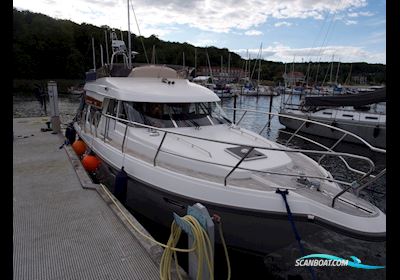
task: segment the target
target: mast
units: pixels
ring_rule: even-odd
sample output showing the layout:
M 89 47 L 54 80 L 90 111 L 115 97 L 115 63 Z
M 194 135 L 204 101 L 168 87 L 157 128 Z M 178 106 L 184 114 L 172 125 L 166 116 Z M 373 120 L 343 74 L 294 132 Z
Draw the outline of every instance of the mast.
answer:
M 262 44 L 261 42 L 260 49 L 259 64 L 258 71 L 257 86 L 257 96 L 258 94 L 259 89 L 260 77 L 261 65 L 262 49 Z
M 103 48 L 101 43 L 100 45 L 100 49 L 101 55 L 100 53 L 101 58 L 101 62 L 102 68 L 104 66 L 103 55 Z
M 340 65 L 340 61 L 339 60 L 336 74 L 335 83 L 336 84 L 337 84 L 338 78 L 338 74 Z
M 309 74 L 311 61 L 310 61 L 308 65 L 308 67 L 306 77 L 307 77 L 306 82 L 306 86 L 308 87 Z
M 221 75 L 220 76 L 222 75 L 223 69 L 223 57 L 221 54 L 221 72 L 220 70 Z
M 194 71 L 194 77 L 196 77 L 197 62 L 197 50 L 195 47 L 195 51 L 194 49 L 195 53 L 194 64 L 195 62 Z
M 93 67 L 94 71 L 96 71 L 96 67 L 95 56 L 94 39 L 94 37 L 92 37 L 92 46 L 93 60 Z
M 108 45 L 107 34 L 107 30 L 104 30 L 105 36 L 106 53 L 106 58 L 108 59 L 106 59 L 108 66 L 110 63 L 109 58 Z
M 317 66 L 316 76 L 315 81 L 315 85 L 317 86 L 318 75 L 320 64 L 320 58 Z
M 131 53 L 131 40 L 130 23 L 130 8 L 129 1 L 131 0 L 127 0 L 128 19 L 128 68 L 132 68 Z
M 330 71 L 330 85 L 332 82 L 332 75 L 333 65 L 334 55 L 332 55 L 332 59 Z
M 152 57 L 151 64 L 155 64 L 155 45 L 153 45 L 152 53 Z
M 230 64 L 231 56 L 230 52 L 228 52 L 228 78 L 230 81 Z
M 209 73 L 213 84 L 214 84 L 214 80 L 213 78 L 211 66 L 207 50 L 206 49 L 206 53 L 209 69 Z
M 345 83 L 346 85 L 349 84 L 352 70 L 352 64 L 351 64 L 349 73 L 347 78 L 346 79 Z

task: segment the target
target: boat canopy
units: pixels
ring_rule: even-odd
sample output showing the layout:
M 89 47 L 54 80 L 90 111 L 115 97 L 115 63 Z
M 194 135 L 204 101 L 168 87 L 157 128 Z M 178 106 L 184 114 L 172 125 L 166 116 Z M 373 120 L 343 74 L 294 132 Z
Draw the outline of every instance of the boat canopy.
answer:
M 382 88 L 384 89 L 379 89 L 372 92 L 361 93 L 348 95 L 324 96 L 305 96 L 305 106 L 331 106 L 335 107 L 342 106 L 362 106 L 382 102 L 386 102 L 386 88 Z

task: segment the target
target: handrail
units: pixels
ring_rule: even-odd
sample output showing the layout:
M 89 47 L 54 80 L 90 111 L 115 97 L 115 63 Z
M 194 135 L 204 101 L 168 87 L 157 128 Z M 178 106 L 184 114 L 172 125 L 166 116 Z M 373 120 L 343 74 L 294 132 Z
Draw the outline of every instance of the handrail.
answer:
M 309 153 L 313 154 L 337 156 L 343 160 L 343 156 L 354 158 L 366 161 L 369 165 L 369 169 L 359 181 L 365 178 L 373 172 L 375 168 L 374 163 L 369 158 L 362 156 L 346 153 L 336 152 L 321 144 L 319 145 L 322 146 L 328 151 L 323 151 L 286 148 L 277 148 L 261 146 L 249 145 L 249 149 L 248 153 L 257 148 L 257 149 L 297 153 Z M 117 120 L 130 126 L 132 125 L 164 132 L 164 135 L 158 147 L 157 152 L 153 160 L 153 163 L 155 167 L 155 162 L 167 133 L 211 142 L 241 146 L 243 143 L 238 143 L 205 138 L 164 129 L 122 119 L 114 116 L 102 113 L 102 114 L 106 119 L 106 124 L 109 123 L 109 119 Z M 299 176 L 299 174 L 291 174 L 257 170 L 239 167 L 240 163 L 246 158 L 244 157 L 234 166 L 220 164 L 189 158 L 192 160 L 229 167 L 234 167 L 225 178 L 224 182 L 226 186 L 226 179 L 237 169 L 245 170 L 262 173 L 290 176 Z M 352 187 L 352 183 L 342 181 L 330 178 L 315 176 L 306 176 L 312 178 L 334 182 L 345 185 Z M 275 116 L 280 114 L 271 113 Z M 170 154 L 175 154 L 169 152 L 163 151 Z M 253 112 L 255 110 L 246 109 Z M 177 155 L 185 158 L 185 156 Z M 265 114 L 267 112 L 260 112 Z M 299 137 L 301 135 L 295 135 Z M 348 187 L 344 192 L 348 190 Z M 309 120 L 307 121 L 314 122 Z
M 306 121 L 304 121 L 291 136 L 286 142 L 285 146 L 288 146 L 289 142 L 296 136 L 294 135 L 298 135 L 297 134 L 306 123 Z
M 158 147 L 157 151 L 153 160 L 153 165 L 156 166 L 156 159 L 158 155 L 162 145 L 168 132 L 165 132 L 161 141 Z
M 330 150 L 332 150 L 346 137 L 347 133 L 346 133 L 342 135 L 341 138 L 336 141 L 330 148 Z M 320 164 L 320 163 L 325 156 L 326 155 L 324 155 L 320 157 L 318 161 L 318 164 Z
M 357 186 L 355 189 L 357 196 L 361 190 L 374 182 L 384 175 L 386 172 L 386 168 L 385 168 L 376 176 L 371 180 L 367 182 L 360 186 L 356 185 Z M 344 193 L 348 191 L 349 189 L 353 187 L 354 184 L 351 184 L 351 185 L 347 187 L 333 197 L 331 206 L 332 206 L 333 209 L 336 199 L 338 198 Z
M 226 176 L 224 179 L 224 185 L 226 186 L 227 179 L 235 170 L 245 159 L 254 149 L 254 147 L 249 147 L 248 151 L 246 153 L 232 169 Z
M 356 169 L 352 168 L 342 156 L 338 156 L 343 162 L 350 171 L 357 173 L 364 176 L 367 173 Z M 305 137 L 301 135 L 296 135 L 296 137 L 298 137 L 302 139 L 310 142 L 314 144 L 323 148 L 327 148 L 329 151 L 333 151 L 322 144 L 310 139 Z M 289 135 L 293 134 L 293 133 L 285 131 L 279 131 L 282 133 L 291 134 Z M 375 177 L 375 176 L 370 174 L 370 177 Z
M 186 142 L 186 143 L 191 145 L 193 149 L 193 147 L 199 148 L 198 149 L 203 151 L 207 153 L 210 158 L 212 158 L 212 156 L 210 152 L 203 148 L 197 145 L 192 143 L 189 141 L 179 137 L 177 137 L 177 140 L 180 141 Z
M 370 165 L 370 169 L 374 170 L 374 164 L 369 158 L 362 156 L 347 153 L 337 152 L 332 152 L 334 151 L 329 152 L 313 150 L 297 149 L 292 148 L 286 149 L 269 147 L 252 145 L 250 146 L 255 148 L 267 150 L 288 152 L 291 153 L 310 153 L 319 154 L 323 155 L 324 154 L 340 156 L 347 156 L 349 157 L 367 161 Z M 154 129 L 163 132 L 167 132 L 171 134 L 183 136 L 185 137 L 197 139 L 211 142 L 223 144 L 227 144 L 239 146 L 243 146 L 243 143 L 239 143 L 206 138 L 187 134 L 182 133 L 161 128 L 151 126 L 135 122 L 130 121 L 106 114 L 101 114 L 107 118 L 114 119 L 123 122 L 132 124 L 140 127 Z
M 268 115 L 279 116 L 293 119 L 303 121 L 307 121 L 307 122 L 327 127 L 347 134 L 359 140 L 374 152 L 385 153 L 387 153 L 385 149 L 378 148 L 373 146 L 365 140 L 359 136 L 353 133 L 340 128 L 336 127 L 323 123 L 311 120 L 293 116 L 288 115 L 279 113 L 267 112 L 249 109 L 244 109 L 236 108 L 224 107 L 224 109 L 240 111 L 246 110 L 246 111 L 265 114 Z
M 124 150 L 124 146 L 126 138 L 127 132 L 129 125 L 125 125 L 125 129 L 124 136 L 121 147 L 121 151 L 123 154 Z

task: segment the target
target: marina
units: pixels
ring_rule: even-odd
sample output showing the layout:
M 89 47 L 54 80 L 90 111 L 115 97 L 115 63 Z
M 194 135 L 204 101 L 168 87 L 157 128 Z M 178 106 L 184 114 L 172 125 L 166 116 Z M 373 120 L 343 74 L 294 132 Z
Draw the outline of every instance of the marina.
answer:
M 267 275 L 274 277 L 300 274 L 308 278 L 308 272 L 292 268 L 289 264 L 297 257 L 298 251 L 297 245 L 293 236 L 293 242 L 287 246 L 278 250 L 271 255 L 255 255 L 235 250 L 229 248 L 229 253 L 232 265 L 232 279 L 240 279 L 251 274 L 256 279 L 261 275 Z M 324 230 L 317 234 L 303 237 L 306 250 L 312 252 L 318 252 L 322 247 L 341 256 L 350 250 L 360 258 L 368 260 L 372 263 L 385 263 L 386 242 L 369 242 L 343 236 L 328 230 Z M 26 117 L 30 115 L 40 116 L 40 106 L 36 100 L 25 98 L 20 98 L 14 100 L 14 115 L 20 117 Z M 386 186 L 385 180 L 378 180 L 374 193 L 366 189 L 361 192 L 361 196 L 371 201 L 381 209 L 385 210 L 386 204 L 385 190 Z M 158 225 L 128 207 L 129 210 L 151 234 L 160 240 L 167 240 L 169 233 L 169 229 Z M 62 121 L 65 125 L 71 121 L 79 104 L 79 99 L 62 95 L 60 99 L 60 109 Z M 242 97 L 237 100 L 237 107 L 242 108 L 250 108 L 267 111 L 269 103 L 269 97 Z M 356 151 L 363 155 L 374 158 L 378 169 L 382 169 L 385 164 L 385 158 L 373 153 L 372 154 L 358 145 L 349 143 L 344 143 L 339 146 L 341 151 Z M 285 128 L 279 122 L 277 118 L 272 118 L 271 130 L 264 130 L 263 135 L 268 138 L 283 143 L 288 139 L 287 135 L 280 133 L 280 130 Z M 221 247 L 216 246 L 216 275 L 222 279 L 226 279 L 226 268 L 224 254 Z M 264 124 L 265 118 L 260 119 L 260 115 L 248 113 L 248 118 L 243 118 L 242 125 L 249 128 L 253 127 L 255 131 L 259 131 Z M 339 273 L 334 270 L 319 269 L 318 272 L 322 279 L 329 277 L 330 273 Z M 339 174 L 344 172 L 341 167 L 336 161 L 332 161 L 332 172 Z M 223 99 L 222 107 L 233 107 L 233 99 Z M 360 275 L 359 270 L 352 275 L 350 271 L 343 271 L 345 277 L 356 277 Z M 384 271 L 375 271 L 376 279 L 384 279 Z M 303 147 L 308 147 L 300 138 L 292 144 Z M 280 97 L 273 100 L 273 108 L 279 109 Z M 327 145 L 331 145 L 335 141 L 328 139 L 318 139 Z M 248 270 L 240 269 L 244 259 Z M 106 182 L 112 183 L 115 178 L 111 177 Z M 234 116 L 227 110 L 228 118 Z M 179 262 L 184 266 L 184 260 Z M 41 126 L 46 126 L 43 121 Z M 187 246 L 183 243 L 182 247 Z
M 266 29 L 241 31 L 261 24 L 253 22 L 246 27 L 232 16 L 233 25 L 213 32 L 226 34 L 231 49 L 208 46 L 190 39 L 169 41 L 164 38 L 186 28 L 185 20 L 175 27 L 174 10 L 181 10 L 182 19 L 189 13 L 196 20 L 196 15 L 177 3 L 167 5 L 164 11 L 152 4 L 142 3 L 137 7 L 128 0 L 122 5 L 107 4 L 108 20 L 100 12 L 95 16 L 112 25 L 78 24 L 14 8 L 14 37 L 13 132 L 13 261 L 14 279 L 194 279 L 198 280 L 231 279 L 386 279 L 386 65 L 379 63 L 354 62 L 352 55 L 364 57 L 368 52 L 358 52 L 342 46 L 324 46 L 337 12 L 352 11 L 358 6 L 311 8 L 324 22 L 311 48 L 298 48 L 286 37 L 289 48 L 271 37 L 266 47 L 248 48 L 256 42 L 248 36 L 265 36 Z M 136 11 L 144 20 L 145 33 L 162 23 L 165 11 L 171 12 L 169 31 L 160 35 L 142 36 Z M 281 22 L 270 25 L 276 28 L 297 29 L 299 24 Z M 115 24 L 127 13 L 127 31 L 116 29 Z M 329 21 L 329 25 L 320 48 L 314 46 Z M 158 19 L 147 17 L 142 7 L 149 7 Z M 361 12 L 347 14 L 349 18 L 375 15 Z M 231 36 L 239 36 L 245 48 L 234 43 Z M 136 25 L 137 35 L 131 32 L 131 13 Z M 207 3 L 206 9 L 211 11 L 219 5 Z M 214 28 L 203 22 L 202 32 Z M 42 48 L 55 60 L 42 56 Z M 193 31 L 199 28 L 197 23 L 191 23 Z M 28 46 L 35 40 L 34 52 Z M 271 18 L 282 18 L 277 14 L 270 14 Z M 295 63 L 298 52 L 303 57 Z M 370 60 L 384 57 L 370 55 Z M 358 23 L 349 20 L 345 25 Z

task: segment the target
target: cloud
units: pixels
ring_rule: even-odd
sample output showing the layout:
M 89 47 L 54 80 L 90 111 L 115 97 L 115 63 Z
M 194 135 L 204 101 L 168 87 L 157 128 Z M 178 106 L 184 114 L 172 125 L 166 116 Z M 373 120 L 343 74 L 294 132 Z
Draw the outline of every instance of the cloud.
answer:
M 356 12 L 348 13 L 348 16 L 351 17 L 367 16 L 373 16 L 374 14 L 374 13 L 367 11 L 365 12 Z
M 342 11 L 346 11 L 351 8 L 359 8 L 367 5 L 367 0 L 343 0 L 339 1 L 323 0 L 272 0 L 266 1 L 254 0 L 171 0 L 167 2 L 163 0 L 131 0 L 140 25 L 146 22 L 147 28 L 159 28 L 165 25 L 169 26 L 179 24 L 184 25 L 206 31 L 211 31 L 219 33 L 253 29 L 264 23 L 270 18 L 284 19 L 309 18 L 322 19 L 326 14 Z M 54 16 L 56 10 L 62 11 L 66 18 L 73 15 L 73 20 L 79 23 L 86 22 L 97 25 L 107 25 L 114 27 L 127 26 L 127 20 L 126 1 L 118 0 L 72 0 L 66 1 L 56 0 L 50 5 L 47 0 L 14 0 L 13 6 L 37 12 L 46 11 L 47 15 Z M 96 12 L 105 14 L 91 19 L 81 11 L 91 11 Z M 131 13 L 131 29 L 136 26 L 132 12 Z M 145 27 L 142 32 L 145 33 Z
M 336 59 L 338 59 L 343 62 L 360 62 L 364 61 L 370 63 L 386 63 L 386 54 L 377 52 L 377 53 L 367 51 L 360 47 L 352 46 L 329 46 L 322 48 L 294 48 L 275 42 L 273 45 L 263 48 L 262 56 L 265 60 L 289 62 L 293 62 L 294 58 L 296 62 L 305 61 L 331 61 L 333 54 Z M 237 49 L 232 51 L 238 54 L 243 58 L 247 58 L 247 50 L 252 58 L 256 58 L 259 51 L 258 49 Z
M 344 23 L 347 25 L 353 25 L 359 23 L 357 21 L 353 20 L 344 20 Z
M 250 36 L 258 36 L 263 34 L 264 33 L 258 30 L 249 30 L 244 33 L 244 34 Z
M 275 27 L 286 26 L 291 26 L 292 24 L 292 23 L 284 21 L 282 22 L 278 22 L 274 24 Z

